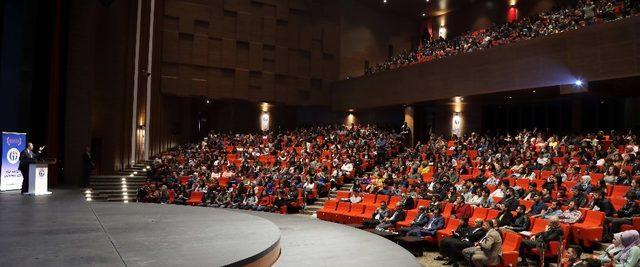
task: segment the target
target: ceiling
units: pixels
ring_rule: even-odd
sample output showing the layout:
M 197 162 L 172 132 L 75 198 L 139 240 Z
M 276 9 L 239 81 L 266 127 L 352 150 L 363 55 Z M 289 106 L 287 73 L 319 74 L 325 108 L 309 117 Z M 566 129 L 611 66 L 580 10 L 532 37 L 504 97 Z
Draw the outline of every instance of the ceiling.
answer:
M 484 1 L 482 0 L 404 0 L 386 0 L 386 3 L 382 2 L 385 0 L 360 0 L 358 1 L 370 7 L 389 11 L 398 15 L 419 18 L 421 17 L 423 12 L 427 16 L 431 16 L 433 17 L 442 15 L 452 11 L 477 2 Z

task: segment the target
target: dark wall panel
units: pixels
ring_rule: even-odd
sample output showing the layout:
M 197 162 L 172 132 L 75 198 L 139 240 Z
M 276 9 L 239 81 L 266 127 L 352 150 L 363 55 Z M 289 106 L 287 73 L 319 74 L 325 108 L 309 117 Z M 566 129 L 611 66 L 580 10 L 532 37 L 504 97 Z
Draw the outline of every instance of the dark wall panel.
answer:
M 335 13 L 313 13 L 309 11 L 313 1 L 259 0 L 228 0 L 210 1 L 188 0 L 166 0 L 159 18 L 162 51 L 160 56 L 162 76 L 160 83 L 168 82 L 168 85 L 160 85 L 163 93 L 180 96 L 206 96 L 212 98 L 243 99 L 254 99 L 259 98 L 263 101 L 278 102 L 301 105 L 326 105 L 330 102 L 328 94 L 321 92 L 300 95 L 299 90 L 309 90 L 311 78 L 320 79 L 326 84 L 338 79 L 339 59 L 339 16 Z M 249 85 L 248 70 L 269 76 L 278 75 L 270 80 Z M 322 1 L 322 6 L 336 7 L 338 1 Z M 282 85 L 277 93 L 273 90 L 276 79 Z M 312 29 L 317 32 L 315 40 L 319 45 L 312 45 Z M 165 68 L 171 66 L 178 65 L 177 72 L 172 68 Z M 197 75 L 203 71 L 195 67 L 202 68 L 207 75 Z M 316 59 L 315 67 L 311 66 Z

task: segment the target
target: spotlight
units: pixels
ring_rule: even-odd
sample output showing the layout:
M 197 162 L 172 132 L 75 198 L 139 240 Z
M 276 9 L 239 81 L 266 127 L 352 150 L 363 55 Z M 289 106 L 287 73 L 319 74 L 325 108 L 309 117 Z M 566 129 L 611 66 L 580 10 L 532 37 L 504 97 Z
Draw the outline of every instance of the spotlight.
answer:
M 422 13 L 421 16 L 424 17 L 427 15 L 424 13 Z
M 208 98 L 206 101 L 206 104 L 209 104 L 210 102 L 210 100 Z
M 583 85 L 583 81 L 578 79 L 578 80 L 575 81 L 575 85 L 579 87 Z
M 386 4 L 387 2 L 387 0 L 383 0 L 383 4 Z
M 512 97 L 510 96 L 507 98 L 512 99 Z

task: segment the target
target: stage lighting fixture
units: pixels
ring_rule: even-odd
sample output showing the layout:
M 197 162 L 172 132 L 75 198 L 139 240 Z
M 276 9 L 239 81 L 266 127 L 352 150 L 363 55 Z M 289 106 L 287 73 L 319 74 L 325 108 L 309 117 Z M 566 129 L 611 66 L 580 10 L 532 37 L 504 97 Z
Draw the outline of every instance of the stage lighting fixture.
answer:
M 578 79 L 578 80 L 575 81 L 575 85 L 579 87 L 583 85 L 583 81 Z

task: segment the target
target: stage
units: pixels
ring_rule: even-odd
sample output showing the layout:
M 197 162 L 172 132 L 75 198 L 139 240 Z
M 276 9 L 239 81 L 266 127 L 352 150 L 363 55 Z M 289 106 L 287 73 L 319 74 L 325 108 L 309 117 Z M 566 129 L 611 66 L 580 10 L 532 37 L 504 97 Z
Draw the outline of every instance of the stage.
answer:
M 59 190 L 48 196 L 22 196 L 16 192 L 1 192 L 0 198 L 0 266 L 205 266 L 244 265 L 265 266 L 275 262 L 275 266 L 332 266 L 336 265 L 375 266 L 419 266 L 415 258 L 408 252 L 394 243 L 378 236 L 353 228 L 297 215 L 285 215 L 257 212 L 210 208 L 139 203 L 86 202 L 78 189 Z

